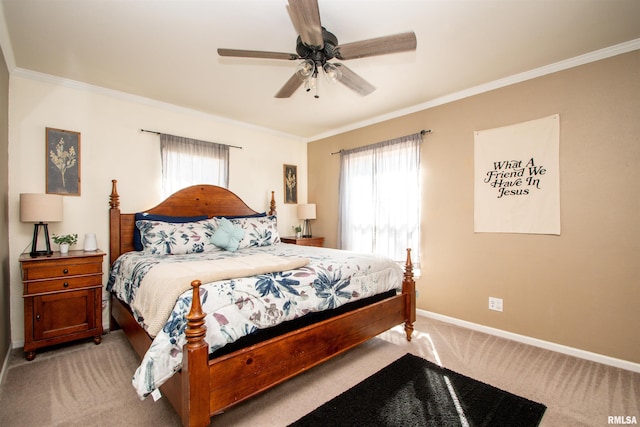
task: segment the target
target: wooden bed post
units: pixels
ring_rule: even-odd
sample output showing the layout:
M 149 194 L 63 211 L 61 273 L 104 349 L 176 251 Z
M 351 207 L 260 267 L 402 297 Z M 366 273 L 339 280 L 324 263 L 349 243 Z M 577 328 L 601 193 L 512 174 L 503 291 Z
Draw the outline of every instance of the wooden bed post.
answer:
M 270 216 L 278 214 L 277 213 L 276 208 L 276 204 L 275 200 L 274 191 L 271 191 L 271 197 L 269 214 Z
M 109 220 L 110 232 L 109 255 L 109 265 L 111 266 L 120 253 L 120 238 L 121 234 L 120 223 L 120 213 L 119 196 L 117 190 L 117 180 L 113 179 L 112 182 L 112 189 L 109 197 L 110 213 Z
M 406 311 L 405 332 L 408 341 L 411 341 L 412 335 L 414 329 L 413 324 L 416 319 L 416 301 L 415 282 L 413 278 L 413 268 L 411 258 L 411 250 L 409 247 L 407 250 L 407 260 L 406 258 L 404 277 L 402 287 L 402 293 L 407 297 Z
M 208 345 L 205 340 L 206 331 L 205 320 L 205 314 L 202 310 L 199 289 L 202 284 L 200 280 L 195 280 L 190 283 L 193 288 L 193 294 L 190 312 L 186 317 L 187 325 L 185 333 L 187 341 L 183 350 L 182 381 L 182 411 L 181 415 L 183 426 L 198 427 L 210 425 L 210 391 L 208 361 Z

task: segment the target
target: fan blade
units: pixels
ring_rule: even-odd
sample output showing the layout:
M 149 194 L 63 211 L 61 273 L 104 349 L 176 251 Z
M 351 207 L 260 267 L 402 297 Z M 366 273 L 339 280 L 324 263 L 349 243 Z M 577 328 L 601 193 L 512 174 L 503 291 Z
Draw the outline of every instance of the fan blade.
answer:
M 416 37 L 414 31 L 405 33 L 360 41 L 337 46 L 335 50 L 335 57 L 341 60 L 345 60 L 373 56 L 393 53 L 414 50 L 416 49 L 417 43 Z
M 217 51 L 220 56 L 233 57 L 256 58 L 274 59 L 291 60 L 296 60 L 301 58 L 297 54 L 263 51 L 232 49 L 219 48 Z
M 369 83 L 350 69 L 343 64 L 335 63 L 336 67 L 339 67 L 341 74 L 339 81 L 346 86 L 363 96 L 365 96 L 375 91 L 375 87 Z
M 277 98 L 288 98 L 302 85 L 302 80 L 295 72 L 275 96 Z
M 302 41 L 305 45 L 319 49 L 324 48 L 324 40 L 322 36 L 322 29 L 318 4 L 316 0 L 289 0 L 288 11 L 294 27 L 298 33 Z

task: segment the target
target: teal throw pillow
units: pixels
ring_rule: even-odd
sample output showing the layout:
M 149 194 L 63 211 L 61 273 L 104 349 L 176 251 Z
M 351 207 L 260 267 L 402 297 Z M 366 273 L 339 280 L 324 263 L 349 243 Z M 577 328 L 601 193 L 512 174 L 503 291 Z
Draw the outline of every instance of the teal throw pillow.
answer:
M 228 251 L 234 252 L 238 249 L 240 242 L 244 236 L 244 230 L 240 227 L 235 225 L 230 221 L 225 218 L 218 218 L 218 227 L 217 229 L 211 238 L 211 243 L 218 247 Z

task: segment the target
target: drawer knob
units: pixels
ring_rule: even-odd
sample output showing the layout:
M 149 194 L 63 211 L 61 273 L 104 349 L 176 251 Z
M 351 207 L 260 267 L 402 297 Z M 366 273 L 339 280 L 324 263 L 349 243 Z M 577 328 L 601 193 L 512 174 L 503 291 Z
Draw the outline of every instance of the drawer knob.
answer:
M 68 282 L 64 282 L 63 284 L 63 288 L 64 286 L 65 288 L 69 286 L 69 283 Z
M 38 314 L 36 314 L 36 320 L 40 321 L 38 320 L 40 320 L 40 315 Z
M 68 274 L 69 271 L 66 267 L 63 271 L 63 274 Z

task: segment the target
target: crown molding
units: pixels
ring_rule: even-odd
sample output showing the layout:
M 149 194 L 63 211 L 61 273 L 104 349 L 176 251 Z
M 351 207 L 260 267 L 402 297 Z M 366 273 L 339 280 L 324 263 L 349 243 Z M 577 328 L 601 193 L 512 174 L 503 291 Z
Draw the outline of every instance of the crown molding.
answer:
M 305 140 L 299 136 L 239 121 L 168 103 L 145 97 L 111 89 L 74 80 L 59 77 L 22 68 L 15 68 L 11 75 L 50 84 L 64 87 L 80 91 L 84 91 L 109 97 L 133 103 L 136 103 L 173 112 L 215 121 L 219 123 L 230 125 L 253 131 L 257 131 L 274 135 L 275 136 L 296 140 L 300 142 L 305 142 Z
M 521 73 L 456 92 L 422 103 L 386 114 L 378 116 L 307 138 L 307 143 L 326 138 L 410 114 L 432 108 L 469 97 L 532 79 L 611 57 L 640 49 L 640 39 L 636 39 L 558 62 Z
M 12 66 L 7 58 L 13 59 L 12 51 L 5 49 L 5 43 L 1 43 L 11 75 L 98 94 L 183 114 L 190 115 L 254 131 L 264 132 L 276 136 L 308 143 L 421 111 L 504 87 L 550 74 L 640 49 L 640 39 L 632 40 L 521 73 L 456 92 L 419 104 L 358 122 L 310 137 L 306 138 L 264 127 L 254 125 L 152 99 L 81 82 Z M 0 33 L 0 42 L 3 41 L 5 30 Z

